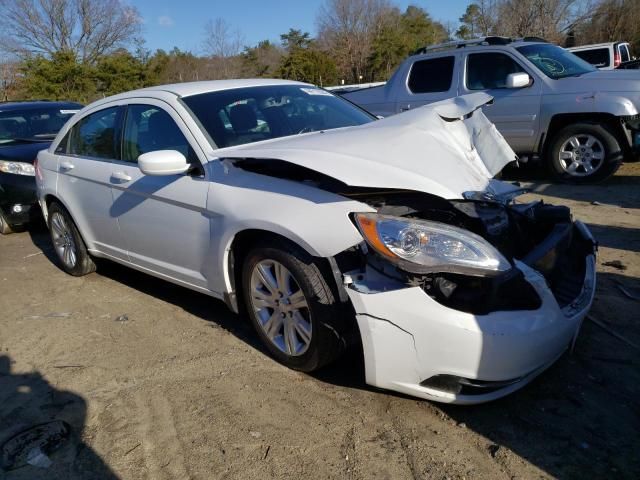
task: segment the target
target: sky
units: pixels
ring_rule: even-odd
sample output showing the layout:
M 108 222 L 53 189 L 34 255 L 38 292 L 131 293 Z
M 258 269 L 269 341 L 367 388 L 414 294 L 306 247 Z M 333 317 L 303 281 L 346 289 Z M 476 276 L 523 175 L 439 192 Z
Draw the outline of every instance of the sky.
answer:
M 137 8 L 143 20 L 143 36 L 146 41 L 146 47 L 153 51 L 157 49 L 171 50 L 175 46 L 198 54 L 202 52 L 202 46 L 205 25 L 209 19 L 222 18 L 229 24 L 241 32 L 245 45 L 254 45 L 265 39 L 279 42 L 279 35 L 286 32 L 292 27 L 316 35 L 315 18 L 324 0 L 140 0 L 130 0 L 126 2 Z M 424 8 L 436 21 L 456 23 L 471 0 L 417 0 L 411 1 L 391 0 L 403 10 L 411 4 Z

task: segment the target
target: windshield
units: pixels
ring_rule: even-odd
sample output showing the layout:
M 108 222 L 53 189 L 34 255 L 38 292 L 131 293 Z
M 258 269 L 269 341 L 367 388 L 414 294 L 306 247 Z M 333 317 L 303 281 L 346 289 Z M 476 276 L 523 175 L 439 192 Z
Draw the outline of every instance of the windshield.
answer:
M 33 109 L 15 110 L 0 112 L 0 144 L 27 142 L 49 141 L 53 139 L 62 127 L 71 116 L 80 110 L 80 106 L 68 105 L 70 106 L 59 106 Z
M 516 47 L 518 51 L 550 78 L 557 79 L 575 76 L 579 76 L 585 73 L 596 71 L 596 68 L 567 50 L 554 45 L 546 44 L 533 44 L 531 45 Z
M 364 124 L 376 119 L 371 115 L 345 100 L 317 87 L 301 85 L 280 85 L 276 86 L 260 86 L 204 93 L 183 98 L 184 102 L 203 126 L 218 148 L 240 145 L 275 138 L 317 131 Z

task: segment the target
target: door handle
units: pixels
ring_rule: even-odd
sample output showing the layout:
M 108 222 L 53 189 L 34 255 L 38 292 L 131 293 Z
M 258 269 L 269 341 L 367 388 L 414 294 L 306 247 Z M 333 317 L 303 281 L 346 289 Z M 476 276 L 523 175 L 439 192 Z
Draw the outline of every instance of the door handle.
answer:
M 61 161 L 59 165 L 60 172 L 61 171 L 69 171 L 73 169 L 75 167 L 73 163 L 69 161 Z
M 411 107 L 412 106 L 408 105 L 405 107 L 400 107 L 400 112 L 402 112 L 407 111 L 411 109 Z
M 132 177 L 125 173 L 126 172 L 118 171 L 114 171 L 111 176 L 112 180 L 117 182 L 119 183 L 123 183 L 128 182 L 132 180 Z

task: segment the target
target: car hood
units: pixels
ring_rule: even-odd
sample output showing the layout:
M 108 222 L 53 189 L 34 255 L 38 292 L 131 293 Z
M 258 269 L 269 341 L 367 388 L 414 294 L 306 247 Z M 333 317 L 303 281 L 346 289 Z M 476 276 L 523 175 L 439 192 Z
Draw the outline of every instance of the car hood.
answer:
M 32 164 L 36 158 L 38 152 L 49 147 L 52 142 L 49 141 L 45 142 L 40 142 L 12 144 L 0 144 L 0 160 L 6 160 L 29 163 Z
M 577 77 L 569 77 L 557 80 L 557 89 L 563 92 L 619 92 L 640 91 L 640 70 L 597 70 L 599 71 L 590 72 Z
M 482 113 L 481 108 L 493 98 L 483 93 L 476 93 L 435 103 L 364 125 L 311 133 L 216 150 L 217 159 L 259 159 L 284 161 L 316 171 L 354 187 L 389 188 L 421 191 L 449 199 L 462 198 L 464 192 L 491 190 L 493 177 L 509 162 L 516 160 L 516 155 L 497 130 Z

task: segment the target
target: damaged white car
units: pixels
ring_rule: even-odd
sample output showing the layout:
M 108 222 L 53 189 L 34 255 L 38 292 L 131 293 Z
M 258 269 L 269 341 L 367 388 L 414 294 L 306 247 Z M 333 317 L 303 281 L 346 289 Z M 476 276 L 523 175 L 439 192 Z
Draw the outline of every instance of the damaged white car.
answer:
M 444 101 L 381 120 L 313 85 L 277 80 L 242 80 L 188 83 L 149 88 L 103 99 L 85 108 L 64 127 L 49 149 L 39 153 L 36 169 L 40 203 L 63 269 L 74 276 L 94 271 L 93 257 L 107 258 L 223 300 L 236 312 L 246 311 L 269 352 L 284 365 L 309 372 L 334 360 L 353 342 L 362 342 L 367 382 L 376 386 L 440 402 L 477 403 L 494 399 L 520 388 L 554 362 L 574 339 L 593 299 L 595 287 L 595 242 L 585 225 L 573 220 L 567 207 L 514 202 L 519 187 L 491 178 L 516 156 L 480 109 L 492 99 L 481 93 Z

